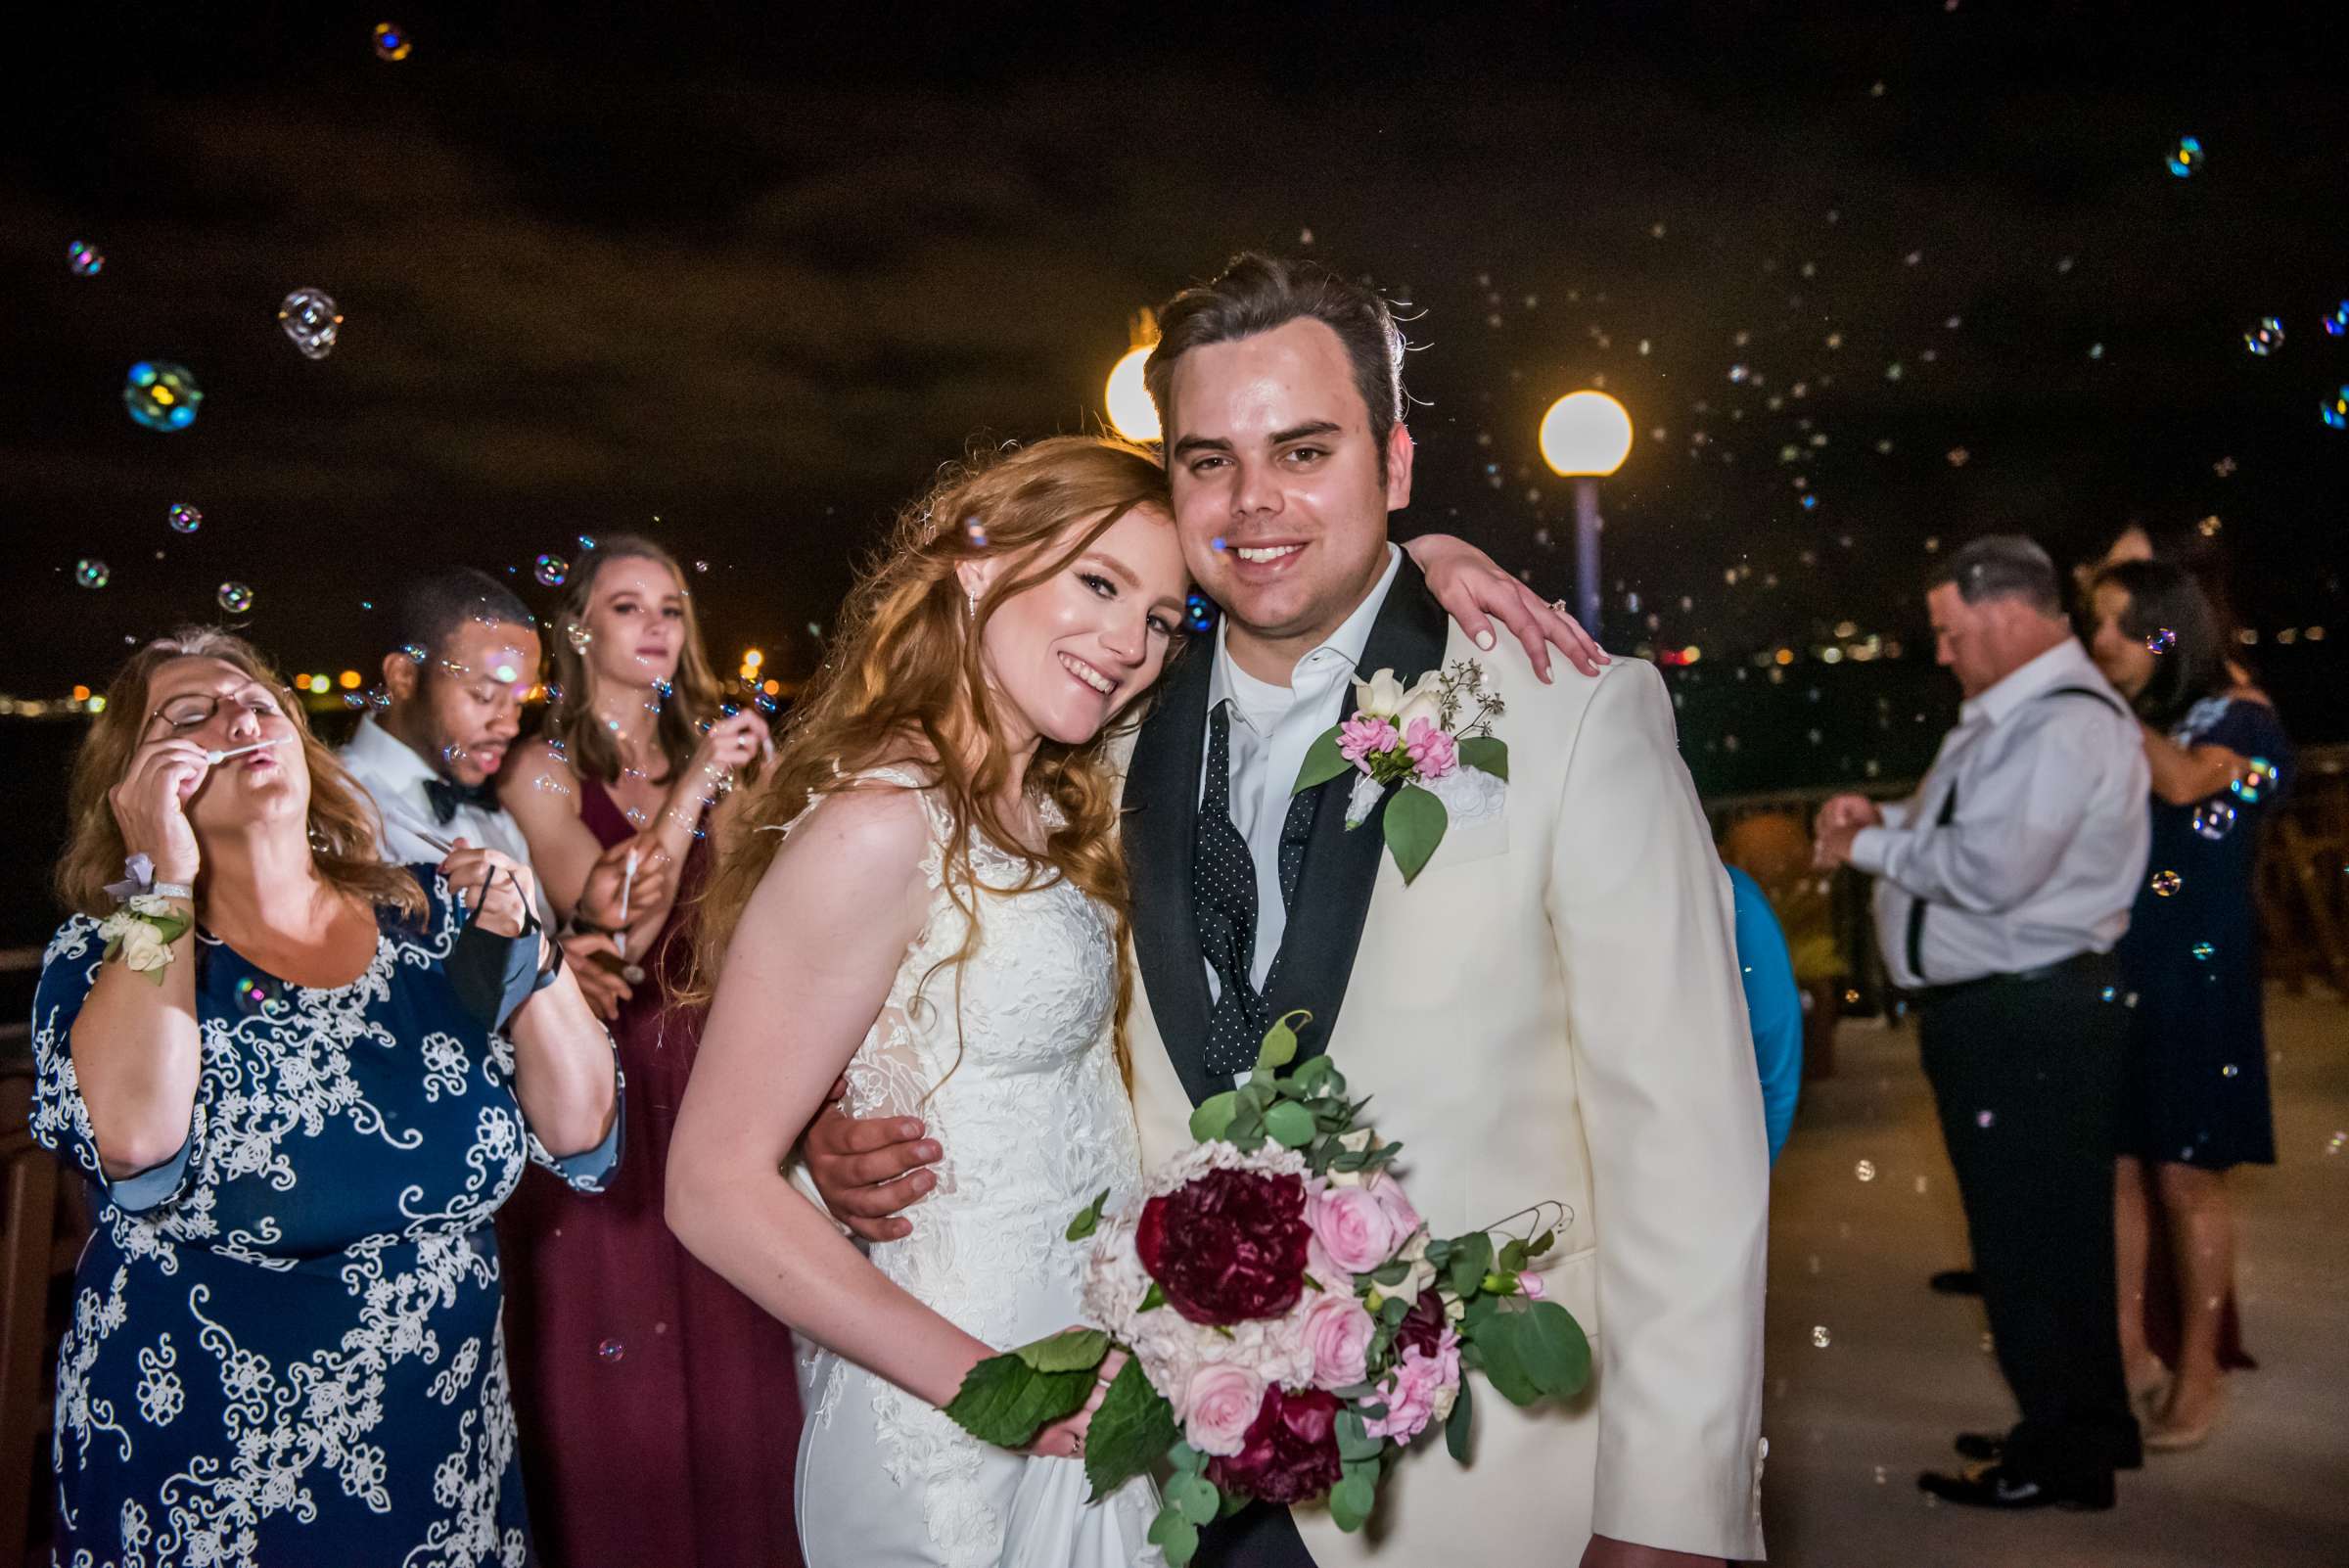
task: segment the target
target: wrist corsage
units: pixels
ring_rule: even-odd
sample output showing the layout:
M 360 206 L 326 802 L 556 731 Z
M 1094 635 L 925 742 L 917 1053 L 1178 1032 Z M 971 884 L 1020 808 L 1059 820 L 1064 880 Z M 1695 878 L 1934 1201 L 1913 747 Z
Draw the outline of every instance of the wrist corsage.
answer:
M 1360 826 L 1386 798 L 1383 835 L 1407 885 L 1437 850 L 1452 817 L 1480 818 L 1498 811 L 1508 775 L 1507 745 L 1492 734 L 1492 722 L 1505 712 L 1500 696 L 1486 689 L 1486 674 L 1479 664 L 1463 659 L 1447 669 L 1430 671 L 1405 691 L 1390 669 L 1380 669 L 1368 682 L 1356 681 L 1357 713 L 1313 741 L 1291 793 L 1312 789 L 1353 768 L 1357 772 L 1346 813 L 1347 829 Z
M 134 895 L 98 926 L 98 935 L 106 941 L 103 961 L 122 960 L 129 969 L 145 976 L 158 987 L 163 983 L 163 972 L 175 959 L 173 945 L 190 930 L 193 917 L 175 908 L 166 897 L 149 894 Z

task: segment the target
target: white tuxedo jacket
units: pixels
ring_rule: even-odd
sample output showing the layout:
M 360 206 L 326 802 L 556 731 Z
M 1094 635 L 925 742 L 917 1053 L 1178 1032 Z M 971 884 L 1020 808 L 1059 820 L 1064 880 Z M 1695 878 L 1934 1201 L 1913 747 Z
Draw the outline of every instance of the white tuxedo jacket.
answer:
M 1398 1171 L 1437 1235 L 1479 1229 L 1543 1199 L 1564 1203 L 1571 1220 L 1545 1264 L 1545 1284 L 1591 1337 L 1593 1386 L 1570 1407 L 1524 1411 L 1478 1388 L 1471 1463 L 1462 1468 L 1435 1446 L 1396 1467 L 1369 1529 L 1346 1535 L 1319 1509 L 1295 1510 L 1296 1527 L 1316 1565 L 1575 1562 L 1590 1534 L 1727 1559 L 1760 1558 L 1760 1411 L 1768 1165 L 1758 1082 L 1734 949 L 1730 893 L 1678 748 L 1670 698 L 1651 665 L 1621 659 L 1594 680 L 1570 672 L 1544 687 L 1513 642 L 1480 653 L 1445 620 L 1407 561 L 1379 616 L 1360 669 L 1391 666 L 1405 682 L 1441 661 L 1479 660 L 1507 704 L 1495 732 L 1508 744 L 1510 780 L 1499 817 L 1452 827 L 1413 884 L 1403 882 L 1375 818 L 1349 832 L 1341 821 L 1352 774 L 1324 785 L 1279 961 L 1267 985 L 1270 1014 L 1310 1007 L 1303 1051 L 1332 1050 L 1382 1137 L 1403 1142 Z M 1131 1025 L 1135 1106 L 1147 1165 L 1186 1146 L 1194 1103 L 1227 1086 L 1201 1064 L 1210 998 L 1192 914 L 1191 853 L 1203 753 L 1208 658 L 1196 652 L 1172 674 L 1128 761 L 1122 830 L 1134 887 L 1136 996 Z

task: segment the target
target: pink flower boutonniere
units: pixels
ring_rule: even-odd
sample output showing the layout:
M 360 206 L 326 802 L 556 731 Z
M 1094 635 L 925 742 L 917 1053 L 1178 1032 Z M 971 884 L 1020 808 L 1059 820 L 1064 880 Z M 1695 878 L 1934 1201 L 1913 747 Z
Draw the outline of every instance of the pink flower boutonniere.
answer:
M 1505 707 L 1477 662 L 1464 660 L 1425 675 L 1406 690 L 1388 668 L 1356 684 L 1357 713 L 1319 737 L 1309 751 L 1292 793 L 1313 788 L 1352 769 L 1357 773 L 1345 819 L 1349 830 L 1361 824 L 1391 792 L 1382 820 L 1384 836 L 1407 884 L 1425 867 L 1454 816 L 1473 818 L 1497 813 L 1507 780 L 1507 747 L 1491 732 Z

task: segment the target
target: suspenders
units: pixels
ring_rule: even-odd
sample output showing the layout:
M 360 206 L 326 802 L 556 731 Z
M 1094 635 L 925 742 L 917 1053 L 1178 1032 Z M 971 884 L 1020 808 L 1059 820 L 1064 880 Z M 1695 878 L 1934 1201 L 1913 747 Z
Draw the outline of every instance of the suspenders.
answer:
M 1922 958 L 1922 945 L 1927 902 L 1921 899 L 1912 899 L 1908 918 L 1906 936 L 1906 955 L 1910 971 L 1919 985 L 1926 984 Z M 2127 717 L 2127 711 L 2106 692 L 2082 685 L 2065 685 L 2041 693 L 2040 698 L 2074 696 L 2089 698 Z M 1958 801 L 1957 785 L 1953 781 L 1934 819 L 1934 827 L 1948 826 L 1955 818 Z

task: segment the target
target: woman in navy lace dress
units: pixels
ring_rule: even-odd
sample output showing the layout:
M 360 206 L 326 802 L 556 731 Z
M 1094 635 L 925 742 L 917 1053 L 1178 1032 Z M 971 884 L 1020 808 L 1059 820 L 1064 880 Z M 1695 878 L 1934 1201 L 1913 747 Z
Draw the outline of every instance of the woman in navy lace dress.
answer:
M 61 1346 L 54 1438 L 58 1521 L 52 1561 L 67 1568 L 333 1564 L 340 1568 L 522 1568 L 530 1549 L 506 1380 L 492 1215 L 533 1158 L 591 1187 L 614 1161 L 621 1131 L 610 1040 L 530 922 L 530 874 L 499 854 L 461 845 L 437 868 L 376 864 L 360 799 L 253 649 L 224 633 L 192 632 L 143 648 L 116 678 L 75 764 L 72 837 L 58 873 L 72 917 L 50 944 L 34 1006 L 35 1131 L 97 1188 L 98 1224 L 76 1274 L 71 1320 Z
M 2150 860 L 2118 953 L 2137 1005 L 2118 1185 L 2123 1350 L 2149 1449 L 2188 1448 L 2205 1438 L 2218 1411 L 2233 1298 L 2234 1221 L 2225 1173 L 2236 1165 L 2275 1162 L 2253 881 L 2260 829 L 2293 769 L 2289 743 L 2267 697 L 2230 672 L 2220 621 L 2187 570 L 2163 561 L 2135 561 L 2105 569 L 2092 587 L 2096 661 L 2143 720 L 2154 790 Z M 2175 1277 L 2176 1366 L 2165 1371 L 2147 1332 L 2147 1313 L 2167 1310 L 2147 1272 L 2154 1224 L 2165 1226 Z

